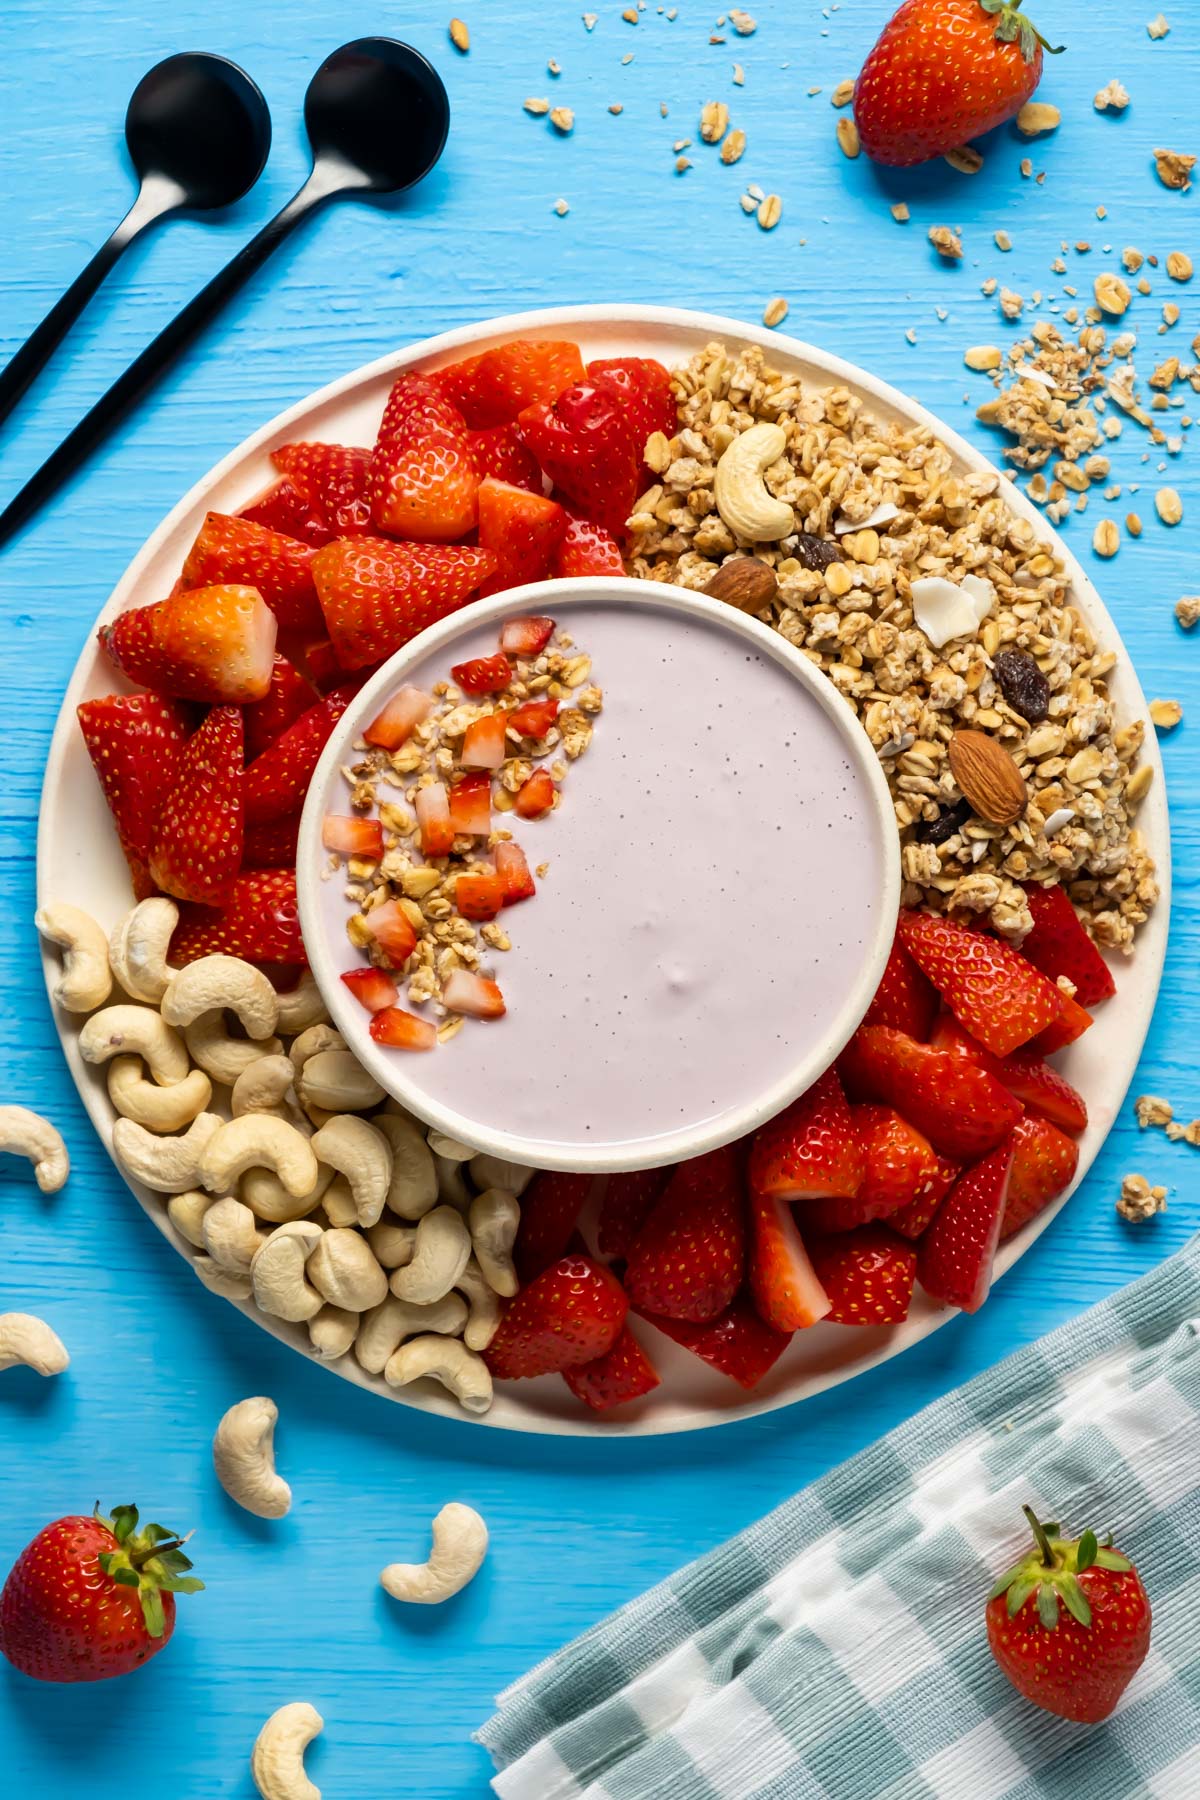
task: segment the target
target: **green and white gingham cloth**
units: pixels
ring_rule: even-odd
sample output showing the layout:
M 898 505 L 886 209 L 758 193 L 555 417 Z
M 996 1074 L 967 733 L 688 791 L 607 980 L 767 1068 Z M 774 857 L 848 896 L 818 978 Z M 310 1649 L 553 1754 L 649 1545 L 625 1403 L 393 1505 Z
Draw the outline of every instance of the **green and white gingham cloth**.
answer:
M 509 1688 L 479 1736 L 499 1769 L 492 1786 L 502 1800 L 1200 1800 L 1200 1236 L 1158 1270 L 933 1405 L 733 1539 L 606 1620 Z M 1025 1704 L 992 1663 L 982 1613 L 989 1586 L 1023 1544 L 1020 1504 L 1072 1526 L 1116 1529 L 1120 1546 L 1135 1558 L 1153 1602 L 1152 1649 L 1114 1716 L 1098 1728 L 1073 1725 Z

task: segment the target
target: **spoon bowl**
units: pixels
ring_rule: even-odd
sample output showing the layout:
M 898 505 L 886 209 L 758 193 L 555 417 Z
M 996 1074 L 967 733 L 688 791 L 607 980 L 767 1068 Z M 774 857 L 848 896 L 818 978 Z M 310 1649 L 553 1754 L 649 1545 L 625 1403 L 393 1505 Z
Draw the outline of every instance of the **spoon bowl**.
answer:
M 266 163 L 271 141 L 270 115 L 262 91 L 241 68 L 221 56 L 200 52 L 171 55 L 146 73 L 135 89 L 126 112 L 125 131 L 128 152 L 142 184 L 155 177 L 172 183 L 179 191 L 178 206 L 208 211 L 235 203 L 253 187 Z
M 410 46 L 391 39 L 376 37 L 355 40 L 332 53 L 314 74 L 305 97 L 305 122 L 315 162 L 360 175 L 357 185 L 379 194 L 401 192 L 418 182 L 439 161 L 449 130 L 449 102 L 442 80 L 427 59 Z

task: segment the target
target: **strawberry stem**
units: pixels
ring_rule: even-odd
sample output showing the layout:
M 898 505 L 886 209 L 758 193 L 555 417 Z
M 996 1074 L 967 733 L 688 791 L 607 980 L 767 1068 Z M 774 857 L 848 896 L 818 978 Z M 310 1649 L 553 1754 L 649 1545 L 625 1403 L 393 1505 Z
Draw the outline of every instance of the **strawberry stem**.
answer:
M 1048 1568 L 1054 1569 L 1057 1565 L 1049 1538 L 1042 1524 L 1029 1506 L 1025 1504 L 1022 1509 L 1030 1525 L 1039 1549 L 1043 1563 Z

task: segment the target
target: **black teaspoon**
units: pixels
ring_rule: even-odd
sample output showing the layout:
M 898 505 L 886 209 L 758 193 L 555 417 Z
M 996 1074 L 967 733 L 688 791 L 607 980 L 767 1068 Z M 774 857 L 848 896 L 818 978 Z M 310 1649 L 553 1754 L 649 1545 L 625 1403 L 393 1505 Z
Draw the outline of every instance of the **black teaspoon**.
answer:
M 255 184 L 265 164 L 272 136 L 267 102 L 254 82 L 235 63 L 207 53 L 182 53 L 163 60 L 142 77 L 130 100 L 125 121 L 126 146 L 140 185 L 138 196 L 125 218 L 0 373 L 0 423 L 7 417 L 121 254 L 149 224 L 183 209 L 206 211 L 232 205 Z
M 387 195 L 411 187 L 436 166 L 449 129 L 449 105 L 443 82 L 428 61 L 414 49 L 394 40 L 375 37 L 353 41 L 331 54 L 314 75 L 305 96 L 305 123 L 315 161 L 309 178 L 279 213 L 216 275 L 132 363 L 0 514 L 0 544 L 6 543 L 80 465 L 305 216 L 328 200 L 345 195 Z

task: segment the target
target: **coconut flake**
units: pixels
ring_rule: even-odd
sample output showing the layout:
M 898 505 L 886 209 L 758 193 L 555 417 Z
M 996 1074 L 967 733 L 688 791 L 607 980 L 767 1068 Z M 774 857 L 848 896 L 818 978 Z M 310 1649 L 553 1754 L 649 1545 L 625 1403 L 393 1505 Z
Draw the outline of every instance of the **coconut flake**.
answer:
M 961 586 L 971 599 L 977 623 L 981 624 L 992 609 L 997 597 L 995 587 L 988 578 L 968 573 L 962 580 Z
M 880 502 L 865 519 L 857 522 L 840 517 L 835 523 L 833 529 L 836 536 L 876 527 L 889 523 L 899 516 L 900 509 L 891 502 Z
M 911 582 L 914 621 L 934 648 L 939 649 L 953 639 L 965 636 L 976 636 L 979 624 L 974 599 L 964 588 L 943 577 L 927 577 Z
M 1014 372 L 1018 380 L 1025 380 L 1034 382 L 1052 390 L 1058 387 L 1059 383 L 1046 371 L 1035 365 L 1020 364 L 1015 367 Z
M 1065 827 L 1075 816 L 1074 808 L 1064 807 L 1056 810 L 1045 820 L 1043 828 L 1044 834 L 1048 839 Z

